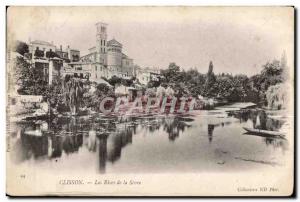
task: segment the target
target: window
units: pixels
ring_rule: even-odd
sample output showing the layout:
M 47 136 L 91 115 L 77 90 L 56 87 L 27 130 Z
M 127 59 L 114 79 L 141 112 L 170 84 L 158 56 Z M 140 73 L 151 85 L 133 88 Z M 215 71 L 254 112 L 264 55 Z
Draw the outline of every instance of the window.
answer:
M 105 45 L 105 39 L 104 41 L 104 47 Z
M 95 71 L 97 71 L 97 66 L 95 66 Z
M 96 77 L 97 79 L 97 74 L 95 75 Z
M 102 45 L 102 38 L 101 40 L 101 47 Z

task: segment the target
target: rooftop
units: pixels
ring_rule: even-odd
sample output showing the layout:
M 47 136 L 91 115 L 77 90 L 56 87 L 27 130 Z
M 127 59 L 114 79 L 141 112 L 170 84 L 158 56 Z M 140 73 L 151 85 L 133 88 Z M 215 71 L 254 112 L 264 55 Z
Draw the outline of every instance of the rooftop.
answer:
M 44 41 L 40 40 L 35 40 L 29 43 L 34 44 L 38 44 L 50 46 L 54 46 L 54 44 Z
M 122 44 L 116 40 L 115 39 L 111 39 L 113 40 L 109 40 L 107 43 L 107 46 L 117 46 L 122 47 Z

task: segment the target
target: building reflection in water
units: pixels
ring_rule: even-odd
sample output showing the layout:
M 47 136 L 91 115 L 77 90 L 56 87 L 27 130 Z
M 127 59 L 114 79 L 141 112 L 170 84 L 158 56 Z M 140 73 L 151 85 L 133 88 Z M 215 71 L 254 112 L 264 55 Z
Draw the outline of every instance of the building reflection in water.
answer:
M 184 132 L 186 127 L 190 127 L 191 126 L 187 124 L 184 118 L 180 117 L 164 117 L 162 120 L 161 124 L 163 125 L 163 129 L 168 135 L 169 140 L 172 142 L 174 141 L 179 137 L 180 133 L 182 133 Z M 193 121 L 193 119 L 189 119 L 186 121 Z
M 99 154 L 99 169 L 100 173 L 105 173 L 106 168 L 107 154 L 107 140 L 108 136 L 107 134 L 103 134 L 103 135 L 97 137 L 99 140 L 99 144 L 98 148 Z
M 148 134 L 147 131 L 151 134 L 161 129 L 169 135 L 167 137 L 171 143 L 175 141 L 185 132 L 186 128 L 191 127 L 190 122 L 195 121 L 191 118 L 175 117 L 159 117 L 161 118 L 147 117 L 101 117 L 96 117 L 57 118 L 48 123 L 44 122 L 38 124 L 33 122 L 23 123 L 16 127 L 16 131 L 12 131 L 11 139 L 14 139 L 14 147 L 18 147 L 18 163 L 30 159 L 44 158 L 46 159 L 61 158 L 63 153 L 70 155 L 78 152 L 81 147 L 97 155 L 98 159 L 98 167 L 100 173 L 105 173 L 108 162 L 114 163 L 121 158 L 123 148 L 131 144 L 134 136 L 139 130 L 139 134 Z M 224 127 L 232 122 L 223 122 L 219 124 L 207 124 L 207 132 L 209 144 L 213 141 L 213 137 L 214 129 L 219 126 Z M 267 145 L 271 145 L 277 148 L 287 148 L 287 142 L 282 140 L 277 140 L 265 138 L 264 140 Z M 251 114 L 236 115 L 241 121 L 254 120 Z M 266 126 L 275 128 L 280 127 L 281 122 L 273 121 L 266 122 Z M 26 131 L 41 131 L 42 135 L 39 136 L 26 134 Z M 38 125 L 44 124 L 42 127 Z
M 240 120 L 241 124 L 243 122 L 248 122 L 246 121 L 251 120 L 252 124 L 252 127 L 255 128 L 259 129 L 275 131 L 279 130 L 282 126 L 284 122 L 284 121 L 272 118 L 269 116 L 267 114 L 264 110 L 259 109 L 257 110 L 245 110 L 239 111 L 229 112 L 228 116 L 232 116 Z
M 213 132 L 215 127 L 216 126 L 212 124 L 208 124 L 208 137 L 209 143 L 211 143 L 213 139 Z
M 153 133 L 161 128 L 167 133 L 170 141 L 175 141 L 179 136 L 184 131 L 186 127 L 190 127 L 183 118 L 177 117 L 164 117 L 160 119 L 153 118 L 145 118 L 123 117 L 95 119 L 96 118 L 57 118 L 48 123 L 44 122 L 38 124 L 31 122 L 24 124 L 20 127 L 16 127 L 18 131 L 12 131 L 12 137 L 16 138 L 15 145 L 18 149 L 18 163 L 32 158 L 34 159 L 41 158 L 50 159 L 62 157 L 63 152 L 68 155 L 78 152 L 80 147 L 84 146 L 89 152 L 98 153 L 99 161 L 99 172 L 104 174 L 107 162 L 113 163 L 121 158 L 122 150 L 127 145 L 132 144 L 133 135 L 137 134 L 137 129 L 138 125 L 141 125 L 143 130 L 147 130 L 151 133 Z M 41 136 L 26 134 L 26 131 L 36 131 L 41 132 Z M 44 130 L 39 126 L 44 124 Z M 192 119 L 187 121 L 193 121 Z
M 243 122 L 248 122 L 246 121 L 251 120 L 252 124 L 252 127 L 255 128 L 264 130 L 277 131 L 281 128 L 285 121 L 269 117 L 267 114 L 264 110 L 246 110 L 244 111 L 238 111 L 229 115 L 233 116 L 239 119 Z M 286 139 L 282 138 L 271 137 L 267 137 L 262 134 L 261 135 L 255 134 L 251 134 L 253 135 L 263 137 L 263 141 L 267 146 L 271 146 L 275 149 L 281 148 L 279 149 L 281 149 L 283 153 L 288 149 L 288 142 Z

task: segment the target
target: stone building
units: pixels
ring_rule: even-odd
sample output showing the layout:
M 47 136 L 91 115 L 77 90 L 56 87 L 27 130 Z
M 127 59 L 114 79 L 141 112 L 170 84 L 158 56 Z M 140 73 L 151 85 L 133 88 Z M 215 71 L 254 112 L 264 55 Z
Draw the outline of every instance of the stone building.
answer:
M 154 80 L 159 80 L 160 76 L 160 70 L 157 68 L 148 68 L 150 67 L 143 68 L 136 66 L 135 71 L 136 77 L 141 84 L 146 85 L 147 85 L 149 81 Z
M 108 79 L 113 76 L 117 76 L 119 77 L 128 79 L 134 77 L 133 59 L 130 58 L 122 52 L 122 44 L 115 39 L 107 41 L 107 24 L 100 22 L 96 24 L 96 46 L 90 48 L 87 55 L 81 57 L 81 61 L 92 65 L 91 71 L 91 77 L 95 79 L 103 77 Z
M 37 68 L 42 72 L 43 78 L 46 81 L 50 84 L 52 84 L 52 82 L 55 77 L 60 77 L 64 73 L 64 69 L 67 67 L 70 62 L 74 62 L 79 61 L 80 57 L 80 51 L 78 50 L 72 49 L 68 46 L 64 51 L 61 45 L 58 49 L 52 42 L 50 43 L 45 41 L 37 40 L 33 41 L 29 40 L 29 52 L 31 55 L 31 62 L 33 66 Z

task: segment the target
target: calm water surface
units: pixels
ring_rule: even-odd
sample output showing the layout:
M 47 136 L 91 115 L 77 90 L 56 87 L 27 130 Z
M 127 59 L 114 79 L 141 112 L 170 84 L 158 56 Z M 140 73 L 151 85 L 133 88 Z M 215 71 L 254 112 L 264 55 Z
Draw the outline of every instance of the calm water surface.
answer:
M 289 142 L 284 138 L 265 137 L 246 134 L 242 127 L 254 127 L 257 117 L 251 113 L 230 115 L 222 110 L 204 111 L 194 116 L 124 117 L 107 117 L 99 115 L 75 117 L 61 117 L 48 122 L 39 120 L 17 123 L 11 127 L 10 145 L 11 149 L 10 155 L 14 163 L 34 169 L 52 170 L 71 173 L 81 171 L 92 173 L 147 173 L 219 171 L 242 171 L 246 169 L 252 169 L 269 166 L 283 166 L 286 153 L 289 149 Z M 279 129 L 284 122 L 270 119 L 267 123 L 268 129 L 275 130 Z

